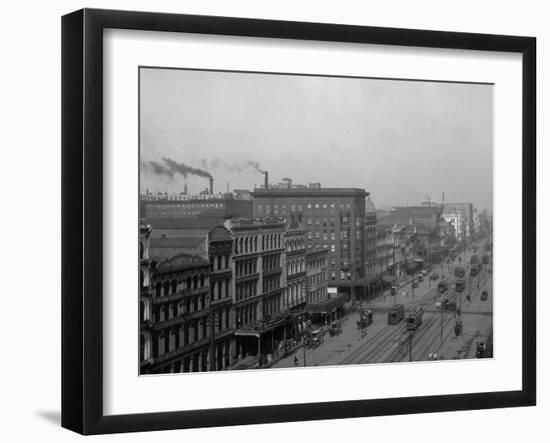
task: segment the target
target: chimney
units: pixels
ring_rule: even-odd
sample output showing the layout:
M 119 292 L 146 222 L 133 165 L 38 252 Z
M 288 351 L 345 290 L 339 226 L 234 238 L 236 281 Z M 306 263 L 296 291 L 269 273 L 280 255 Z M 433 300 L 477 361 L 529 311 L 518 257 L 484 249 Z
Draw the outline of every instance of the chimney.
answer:
M 265 188 L 267 191 L 268 187 L 268 172 L 266 171 L 264 172 L 265 176 Z
M 214 180 L 211 176 L 209 179 L 210 183 L 210 194 L 213 195 L 213 184 Z
M 188 194 L 188 186 L 186 182 L 184 185 L 184 194 Z

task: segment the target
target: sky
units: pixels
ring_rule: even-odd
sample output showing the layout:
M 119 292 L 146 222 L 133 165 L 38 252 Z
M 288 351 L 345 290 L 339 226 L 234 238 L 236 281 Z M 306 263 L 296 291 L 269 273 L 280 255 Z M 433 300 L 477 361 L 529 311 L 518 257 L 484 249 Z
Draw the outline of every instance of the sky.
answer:
M 287 176 L 300 185 L 319 181 L 324 187 L 364 187 L 377 207 L 420 204 L 427 197 L 440 202 L 443 191 L 447 202 L 471 202 L 480 209 L 492 210 L 493 188 L 493 85 L 356 78 L 142 68 L 140 74 L 140 159 L 164 164 L 163 157 L 205 170 L 214 177 L 214 192 L 226 192 L 228 182 L 230 189 L 250 189 L 263 183 L 263 176 L 250 164 L 255 161 L 260 168 L 269 171 L 270 182 L 277 183 Z M 208 186 L 208 180 L 199 176 L 175 174 L 171 177 L 155 174 L 152 169 L 141 167 L 141 191 L 162 192 L 182 192 L 186 180 L 189 192 L 196 193 Z

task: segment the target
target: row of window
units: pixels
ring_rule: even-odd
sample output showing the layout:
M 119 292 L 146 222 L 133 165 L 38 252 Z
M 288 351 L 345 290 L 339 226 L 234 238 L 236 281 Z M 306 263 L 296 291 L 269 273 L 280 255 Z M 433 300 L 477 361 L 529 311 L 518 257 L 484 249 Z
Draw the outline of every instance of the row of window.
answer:
M 226 309 L 215 313 L 212 320 L 213 324 L 211 325 L 206 316 L 200 319 L 187 322 L 180 327 L 161 331 L 157 335 L 157 339 L 153 341 L 152 357 L 154 358 L 182 347 L 190 345 L 207 337 L 211 336 L 212 330 L 213 329 L 214 334 L 227 329 L 230 327 L 230 310 Z
M 230 259 L 229 255 L 212 255 L 214 256 L 210 256 L 211 270 L 215 271 L 229 269 L 230 267 Z
M 245 326 L 257 320 L 257 303 L 254 303 L 235 309 L 236 319 L 236 324 L 237 328 Z
M 288 252 L 292 252 L 301 250 L 305 249 L 305 243 L 303 239 L 287 239 L 286 242 L 286 251 Z
M 237 302 L 257 295 L 257 280 L 253 280 L 255 281 L 250 281 L 238 283 L 235 290 L 236 292 L 235 296 Z
M 281 265 L 281 254 L 272 254 L 274 255 L 264 256 L 262 259 L 262 267 L 264 272 L 273 269 L 279 268 Z
M 256 273 L 257 271 L 257 257 L 253 257 L 255 258 L 251 258 L 235 261 L 235 273 L 236 277 L 239 277 Z
M 169 279 L 158 281 L 153 284 L 154 288 L 154 297 L 162 297 L 174 294 L 181 290 L 199 289 L 208 285 L 208 279 L 206 275 L 201 273 L 193 276 L 188 276 L 185 280 L 179 279 Z
M 350 210 L 352 205 L 349 203 L 317 203 L 311 202 L 313 203 L 301 204 L 275 204 L 272 206 L 269 204 L 264 205 L 260 203 L 257 204 L 256 209 L 259 212 L 263 212 L 265 207 L 265 213 L 270 213 L 271 209 L 273 208 L 274 213 L 276 213 L 280 210 L 284 214 L 288 212 L 300 212 L 306 209 L 335 209 L 337 208 Z
M 222 343 L 214 346 L 214 355 L 212 359 L 208 350 L 199 351 L 191 355 L 166 366 L 155 372 L 162 373 L 175 373 L 202 372 L 216 370 L 222 370 L 229 366 L 231 361 L 231 357 L 229 353 L 230 346 L 229 343 Z
M 279 275 L 275 275 L 273 276 L 265 277 L 262 282 L 262 287 L 263 293 L 269 292 L 276 289 L 280 288 L 280 277 Z
M 304 258 L 300 258 L 298 259 L 290 260 L 288 261 L 286 267 L 288 277 L 289 276 L 305 271 L 305 260 Z
M 183 315 L 185 315 L 201 311 L 207 308 L 207 302 L 205 294 L 198 296 L 194 296 L 188 297 L 176 303 L 165 303 L 155 306 L 152 313 L 152 321 L 156 323 L 174 318 Z M 145 314 L 142 315 L 142 320 L 145 320 Z
M 318 304 L 320 303 L 327 298 L 327 289 L 326 287 L 322 287 L 315 290 L 310 291 L 308 295 L 308 303 L 314 304 Z
M 231 297 L 231 279 L 226 279 L 222 280 L 215 281 L 211 287 L 211 301 L 215 301 L 229 297 Z
M 243 254 L 255 252 L 259 252 L 260 241 L 259 243 L 258 234 L 253 236 L 249 236 L 237 238 L 235 241 L 235 254 Z M 261 235 L 261 251 L 272 249 L 276 249 L 281 247 L 281 233 L 275 234 L 267 234 Z

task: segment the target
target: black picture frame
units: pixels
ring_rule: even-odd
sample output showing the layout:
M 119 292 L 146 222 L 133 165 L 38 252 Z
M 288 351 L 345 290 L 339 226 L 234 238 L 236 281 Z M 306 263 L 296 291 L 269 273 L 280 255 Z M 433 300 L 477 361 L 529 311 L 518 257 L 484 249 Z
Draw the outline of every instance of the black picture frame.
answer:
M 62 20 L 62 426 L 83 434 L 95 434 L 343 418 L 536 405 L 536 115 L 536 38 L 526 37 L 401 29 L 222 17 L 84 9 L 64 16 Z M 103 261 L 102 161 L 103 157 L 103 30 L 108 28 L 276 38 L 438 48 L 447 48 L 518 53 L 522 55 L 523 82 L 522 113 L 523 204 L 522 209 L 522 389 L 515 391 L 362 400 L 182 411 L 106 416 L 103 411 L 102 267 Z

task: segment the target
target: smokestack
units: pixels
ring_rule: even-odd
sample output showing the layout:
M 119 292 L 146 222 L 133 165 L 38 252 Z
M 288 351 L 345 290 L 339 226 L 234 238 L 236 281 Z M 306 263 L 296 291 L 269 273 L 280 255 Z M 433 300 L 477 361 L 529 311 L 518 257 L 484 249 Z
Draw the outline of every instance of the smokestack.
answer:
M 268 187 L 268 172 L 266 171 L 264 171 L 265 177 L 265 188 L 267 191 Z
M 187 194 L 188 194 L 188 186 L 186 182 L 184 185 L 184 193 Z
M 446 202 L 445 201 L 445 196 L 443 191 L 442 193 L 442 203 Z
M 214 180 L 211 176 L 209 179 L 210 185 L 210 195 L 213 195 L 214 191 L 213 193 L 213 184 Z

